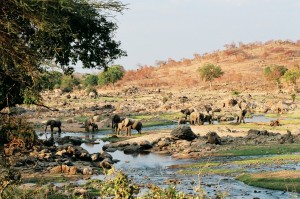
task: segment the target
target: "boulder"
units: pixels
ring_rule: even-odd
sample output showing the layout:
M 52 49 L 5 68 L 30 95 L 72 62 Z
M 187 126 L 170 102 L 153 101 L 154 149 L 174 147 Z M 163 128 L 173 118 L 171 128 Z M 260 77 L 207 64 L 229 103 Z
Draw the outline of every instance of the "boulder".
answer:
M 207 143 L 214 144 L 221 144 L 221 139 L 217 133 L 215 132 L 208 132 L 206 136 L 207 136 Z
M 62 138 L 60 138 L 56 140 L 58 144 L 63 145 L 69 143 L 76 146 L 80 146 L 82 143 L 83 142 L 81 138 L 77 137 L 66 136 Z
M 86 168 L 83 168 L 82 173 L 84 175 L 92 175 L 93 173 L 92 169 L 88 167 L 84 167 Z
M 140 150 L 147 150 L 151 148 L 152 148 L 152 146 L 150 142 L 148 141 L 142 141 L 138 144 L 140 145 Z
M 125 147 L 124 148 L 124 153 L 126 154 L 130 154 L 137 153 L 141 150 L 140 149 L 139 145 L 130 145 Z
M 195 139 L 196 137 L 197 139 L 197 135 L 193 132 L 189 126 L 180 126 L 182 125 L 178 126 L 174 129 L 171 132 L 171 136 L 177 139 L 182 139 L 190 141 Z

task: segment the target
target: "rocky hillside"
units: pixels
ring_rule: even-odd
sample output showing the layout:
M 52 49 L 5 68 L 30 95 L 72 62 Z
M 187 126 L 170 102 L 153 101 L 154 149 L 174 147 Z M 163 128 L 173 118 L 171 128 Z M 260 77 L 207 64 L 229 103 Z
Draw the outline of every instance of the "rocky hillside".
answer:
M 268 41 L 270 42 L 263 43 L 259 42 L 247 44 L 241 44 L 243 43 L 225 45 L 225 50 L 219 50 L 214 52 L 201 55 L 199 54 L 194 54 L 194 59 L 183 59 L 179 61 L 176 61 L 170 58 L 166 61 L 160 61 L 158 66 L 143 66 L 136 70 L 128 71 L 123 80 L 119 82 L 119 86 L 126 86 L 157 87 L 184 88 L 197 87 L 200 89 L 204 89 L 208 88 L 208 83 L 201 80 L 196 70 L 205 63 L 209 62 L 220 66 L 225 73 L 221 78 L 217 79 L 214 83 L 214 89 L 239 90 L 271 90 L 275 89 L 275 84 L 266 81 L 263 75 L 263 70 L 266 66 L 274 64 L 279 65 L 283 65 L 288 68 L 298 67 L 300 59 L 300 41 L 295 42 L 289 41 Z

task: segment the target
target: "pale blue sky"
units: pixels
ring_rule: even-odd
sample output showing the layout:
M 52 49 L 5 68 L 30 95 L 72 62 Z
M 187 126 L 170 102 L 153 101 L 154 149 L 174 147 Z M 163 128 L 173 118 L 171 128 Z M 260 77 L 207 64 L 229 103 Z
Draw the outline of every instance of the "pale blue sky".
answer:
M 115 64 L 123 65 L 127 69 L 136 69 L 138 64 L 145 65 L 154 65 L 157 60 L 166 60 L 170 58 L 177 60 L 184 58 L 192 58 L 194 53 L 201 54 L 224 48 L 225 44 L 242 42 L 247 43 L 258 41 L 266 41 L 279 39 L 297 41 L 300 37 L 300 0 L 121 0 L 123 3 L 128 4 L 128 10 L 124 11 L 124 14 L 116 17 L 117 23 L 119 27 L 116 33 L 116 39 L 122 42 L 121 48 L 127 51 L 128 56 L 115 61 Z

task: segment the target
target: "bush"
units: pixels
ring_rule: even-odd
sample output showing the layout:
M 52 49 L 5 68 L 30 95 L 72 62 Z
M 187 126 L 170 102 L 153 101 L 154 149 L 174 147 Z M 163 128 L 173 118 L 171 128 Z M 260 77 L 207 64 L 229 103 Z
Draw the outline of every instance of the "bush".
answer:
M 87 75 L 84 80 L 83 84 L 85 85 L 83 86 L 94 86 L 98 85 L 98 76 L 96 75 Z
M 61 90 L 64 92 L 70 92 L 72 91 L 74 86 L 78 86 L 80 83 L 80 82 L 77 78 L 70 76 L 65 76 L 62 78 L 61 85 Z
M 86 90 L 87 96 L 90 92 L 94 92 L 97 96 L 98 95 L 97 91 L 94 87 L 90 86 L 89 87 L 88 86 Z
M 25 120 L 21 118 L 15 117 L 9 117 L 11 118 L 4 117 L 0 117 L 0 124 L 2 124 L 0 127 L 0 141 L 3 145 L 4 144 L 9 142 L 15 138 L 20 139 L 24 142 L 25 146 L 29 147 L 33 146 L 36 142 L 37 140 L 37 136 L 32 126 Z
M 233 92 L 232 90 L 232 95 L 238 96 L 240 93 L 239 91 L 234 90 Z

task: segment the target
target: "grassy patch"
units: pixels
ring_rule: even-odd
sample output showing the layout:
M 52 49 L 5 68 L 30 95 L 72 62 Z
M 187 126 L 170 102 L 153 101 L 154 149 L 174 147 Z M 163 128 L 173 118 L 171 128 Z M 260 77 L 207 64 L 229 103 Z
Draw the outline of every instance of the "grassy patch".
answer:
M 144 134 L 133 134 L 129 137 L 130 136 L 125 136 L 119 135 L 118 137 L 114 136 L 110 136 L 105 138 L 101 138 L 102 141 L 107 142 L 111 142 L 111 143 L 123 141 L 138 137 L 146 135 Z
M 286 175 L 283 174 L 277 175 L 279 172 L 269 172 L 258 174 L 243 174 L 237 177 L 236 179 L 241 181 L 251 186 L 266 188 L 275 190 L 279 190 L 295 192 L 300 192 L 300 172 L 298 171 L 285 171 Z
M 227 151 L 221 151 L 216 155 L 222 155 L 222 156 L 226 155 L 235 156 L 246 156 L 265 155 L 284 154 L 288 154 L 298 152 L 300 151 L 300 145 L 296 144 L 282 144 L 279 148 L 278 144 L 271 144 L 273 145 L 255 146 L 256 145 L 250 146 L 239 146 L 238 148 L 226 150 Z
M 38 178 L 35 176 L 22 177 L 24 178 L 22 179 L 24 183 L 35 183 L 39 185 L 42 185 L 53 182 L 61 183 L 70 181 L 71 180 L 76 180 L 78 177 L 82 177 L 80 175 L 76 176 L 69 176 L 71 177 L 64 176 L 61 174 L 51 174 L 51 176 L 43 176 L 42 178 Z
M 184 164 L 177 165 L 173 165 L 168 168 L 174 168 L 172 169 L 177 168 L 198 168 L 213 167 L 218 166 L 222 163 L 212 162 L 202 162 L 198 163 Z
M 295 162 L 299 162 L 300 160 L 300 159 L 299 155 L 292 154 L 290 155 L 279 155 L 268 157 L 264 157 L 260 158 L 243 160 L 235 161 L 231 162 L 232 164 L 239 165 L 258 165 L 265 164 L 263 165 L 269 164 L 273 165 L 274 164 L 285 164 Z
M 240 168 L 233 169 L 219 168 L 212 168 L 214 167 L 210 168 L 188 169 L 178 171 L 178 173 L 183 174 L 193 175 L 197 174 L 204 175 L 231 175 L 238 174 L 244 172 L 244 169 Z
M 167 121 L 165 120 L 163 121 L 154 121 L 143 123 L 143 127 L 148 127 L 157 126 L 161 126 L 174 124 L 175 123 L 171 121 Z
M 79 122 L 85 122 L 85 120 L 89 117 L 85 116 L 78 116 L 74 117 L 75 120 Z

